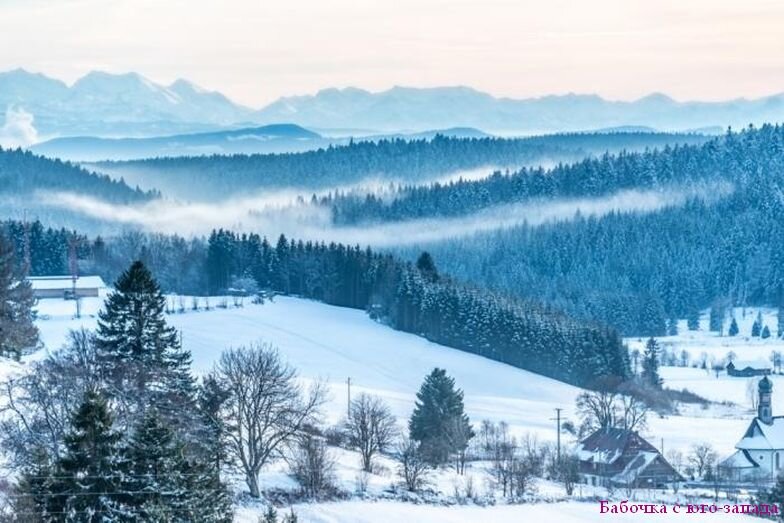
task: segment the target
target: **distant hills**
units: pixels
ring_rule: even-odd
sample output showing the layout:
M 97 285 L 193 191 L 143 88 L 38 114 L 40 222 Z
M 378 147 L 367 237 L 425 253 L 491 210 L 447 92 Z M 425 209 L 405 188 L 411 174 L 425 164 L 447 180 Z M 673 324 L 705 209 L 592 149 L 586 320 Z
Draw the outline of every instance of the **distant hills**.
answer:
M 43 155 L 76 161 L 125 160 L 160 157 L 197 156 L 216 154 L 239 154 L 299 152 L 329 145 L 330 141 L 325 139 L 318 134 L 293 124 L 276 124 L 266 126 L 219 131 L 145 138 L 66 137 L 51 140 L 32 146 L 32 150 Z
M 39 136 L 143 137 L 186 134 L 288 123 L 311 129 L 362 129 L 364 135 L 426 132 L 433 129 L 472 128 L 495 134 L 522 135 L 614 128 L 650 128 L 660 131 L 736 127 L 784 120 L 784 94 L 751 100 L 740 99 L 723 102 L 680 102 L 662 94 L 653 94 L 635 101 L 626 102 L 606 100 L 596 95 L 570 94 L 521 99 L 500 98 L 463 86 L 427 88 L 396 87 L 380 92 L 371 92 L 357 88 L 325 89 L 312 95 L 284 97 L 258 110 L 235 103 L 219 92 L 207 91 L 185 80 L 179 80 L 169 85 L 158 84 L 136 73 L 118 74 L 91 72 L 71 85 L 44 75 L 18 69 L 0 73 L 0 114 L 10 107 L 32 114 Z
M 404 129 L 416 130 L 462 126 L 479 128 L 495 133 L 537 134 L 611 128 L 633 128 L 648 127 L 658 130 L 681 131 L 706 128 L 744 127 L 750 123 L 758 124 L 784 120 L 784 94 L 753 100 L 740 99 L 724 102 L 679 102 L 662 94 L 653 94 L 632 102 L 609 101 L 595 95 L 572 94 L 524 99 L 498 98 L 467 87 L 445 87 L 424 89 L 395 87 L 385 91 L 374 93 L 354 88 L 323 90 L 314 95 L 282 98 L 257 112 L 253 118 L 259 121 L 286 121 L 309 127 L 358 127 L 389 131 Z
M 107 138 L 83 136 L 56 138 L 31 146 L 30 150 L 48 157 L 80 162 L 97 162 L 105 160 L 120 161 L 170 157 L 248 154 L 292 153 L 309 151 L 330 146 L 348 145 L 352 140 L 358 142 L 400 139 L 409 140 L 433 139 L 438 135 L 453 138 L 486 138 L 492 136 L 480 130 L 471 128 L 454 128 L 407 134 L 399 133 L 349 137 L 328 137 L 294 124 L 271 124 L 265 126 L 144 138 Z

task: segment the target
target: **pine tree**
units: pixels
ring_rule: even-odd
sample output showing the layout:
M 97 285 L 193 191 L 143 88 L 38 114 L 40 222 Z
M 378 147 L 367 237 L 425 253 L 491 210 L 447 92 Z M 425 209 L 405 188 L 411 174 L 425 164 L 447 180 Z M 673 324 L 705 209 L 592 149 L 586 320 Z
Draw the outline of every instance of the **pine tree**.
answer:
M 760 336 L 762 339 L 766 339 L 770 338 L 771 335 L 770 330 L 767 325 L 765 325 L 762 330 Z
M 455 388 L 455 381 L 443 369 L 435 368 L 425 379 L 417 395 L 417 400 L 409 424 L 410 437 L 419 443 L 428 460 L 435 465 L 446 463 L 453 454 L 464 451 L 474 434 L 470 421 L 464 410 L 462 390 Z
M 187 415 L 192 406 L 194 391 L 193 379 L 190 373 L 190 354 L 181 347 L 176 330 L 167 324 L 164 316 L 166 301 L 157 283 L 142 262 L 136 261 L 120 276 L 115 285 L 115 290 L 107 299 L 104 310 L 100 311 L 96 339 L 96 350 L 100 370 L 107 383 L 109 393 L 113 395 L 124 395 L 135 407 L 135 411 L 142 411 L 145 404 L 155 406 L 172 418 L 176 418 L 187 424 Z
M 33 448 L 31 452 L 30 465 L 24 468 L 20 478 L 13 491 L 11 507 L 15 514 L 26 514 L 30 516 L 29 520 L 42 521 L 52 521 L 57 519 L 57 514 L 63 512 L 62 503 L 65 499 L 58 495 L 57 480 L 57 474 L 53 468 L 46 451 L 40 448 Z
M 643 354 L 641 378 L 643 382 L 654 387 L 658 388 L 661 386 L 662 382 L 658 372 L 659 366 L 659 355 L 660 349 L 658 343 L 654 338 L 651 338 L 647 341 L 645 350 Z
M 699 330 L 699 312 L 695 307 L 688 312 L 687 321 L 687 326 L 689 331 L 695 331 Z
M 128 502 L 144 521 L 168 521 L 185 522 L 189 521 L 220 522 L 231 520 L 231 506 L 225 487 L 220 483 L 217 473 L 198 461 L 190 460 L 186 457 L 185 447 L 155 409 L 149 409 L 145 413 L 135 430 L 125 452 L 129 472 L 125 490 L 132 493 Z
M 761 333 L 762 327 L 762 317 L 761 312 L 758 312 L 757 316 L 752 326 L 751 335 L 753 337 L 759 337 Z
M 30 284 L 25 280 L 21 268 L 17 263 L 15 249 L 11 241 L 7 239 L 4 233 L 0 230 L 0 356 L 11 356 L 18 359 L 25 353 L 35 348 L 39 344 L 38 331 L 33 322 L 34 316 L 32 309 L 35 301 Z
M 779 305 L 777 312 L 777 337 L 782 338 L 784 335 L 784 305 Z
M 416 267 L 428 281 L 438 281 L 439 275 L 433 259 L 429 252 L 423 251 L 418 258 L 416 262 Z
M 65 454 L 59 461 L 58 474 L 61 478 L 54 490 L 62 501 L 62 511 L 69 514 L 64 520 L 91 523 L 111 521 L 122 521 L 126 510 L 122 503 L 123 495 L 120 472 L 122 467 L 118 446 L 121 436 L 113 427 L 113 420 L 106 400 L 102 394 L 96 391 L 88 391 L 81 405 L 71 420 L 71 430 L 64 438 Z
M 729 329 L 728 330 L 728 335 L 732 337 L 736 336 L 739 332 L 739 328 L 736 320 L 733 316 Z

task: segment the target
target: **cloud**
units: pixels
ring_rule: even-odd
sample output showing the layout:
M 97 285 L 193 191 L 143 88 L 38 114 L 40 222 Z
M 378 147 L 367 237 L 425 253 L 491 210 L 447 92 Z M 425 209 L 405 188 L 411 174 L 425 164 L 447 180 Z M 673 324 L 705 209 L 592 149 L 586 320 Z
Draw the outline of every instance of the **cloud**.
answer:
M 5 124 L 0 129 L 0 146 L 7 148 L 26 147 L 35 143 L 38 141 L 38 133 L 34 126 L 34 118 L 32 114 L 26 111 L 22 107 L 17 108 L 10 106 L 6 109 Z
M 216 203 L 179 203 L 166 200 L 157 200 L 139 205 L 113 205 L 87 196 L 61 192 L 39 194 L 37 200 L 46 205 L 75 212 L 123 226 L 132 226 L 154 232 L 203 235 L 215 228 L 228 228 L 239 231 L 252 231 L 271 237 L 283 234 L 300 239 L 389 247 L 430 243 L 513 227 L 525 224 L 532 226 L 573 219 L 577 216 L 602 216 L 612 212 L 642 213 L 653 212 L 666 207 L 681 205 L 694 198 L 713 201 L 730 194 L 733 189 L 729 183 L 718 183 L 705 186 L 659 190 L 627 190 L 596 198 L 541 200 L 497 206 L 470 215 L 448 218 L 419 219 L 400 222 L 351 226 L 334 226 L 329 209 L 303 201 L 286 205 L 269 204 L 277 199 L 271 195 L 228 200 Z

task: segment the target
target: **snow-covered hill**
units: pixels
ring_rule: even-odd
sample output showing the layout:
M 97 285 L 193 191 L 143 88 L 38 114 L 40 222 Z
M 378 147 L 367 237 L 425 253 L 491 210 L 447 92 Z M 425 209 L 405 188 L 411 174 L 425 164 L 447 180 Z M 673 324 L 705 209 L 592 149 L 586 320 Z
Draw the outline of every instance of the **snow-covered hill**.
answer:
M 224 348 L 263 341 L 274 344 L 306 381 L 320 379 L 327 381 L 332 393 L 325 414 L 325 423 L 336 423 L 345 413 L 347 401 L 346 378 L 352 378 L 352 395 L 362 391 L 378 395 L 390 404 L 402 427 L 412 411 L 416 392 L 424 375 L 436 366 L 445 368 L 465 391 L 467 413 L 476 424 L 483 419 L 508 422 L 513 433 L 534 435 L 541 441 L 553 441 L 556 435 L 553 417 L 555 408 L 565 408 L 565 417 L 574 419 L 573 404 L 581 389 L 525 371 L 432 343 L 413 335 L 396 331 L 373 321 L 363 312 L 295 298 L 280 297 L 261 306 L 245 303 L 243 307 L 216 307 L 224 301 L 212 297 L 210 310 L 204 310 L 205 298 L 199 298 L 200 311 L 191 311 L 192 298 L 170 297 L 170 309 L 184 305 L 186 312 L 169 314 L 168 321 L 181 331 L 184 345 L 192 352 L 195 372 L 208 372 Z M 526 520 L 605 521 L 596 502 L 543 503 L 482 508 L 475 506 L 439 507 L 396 502 L 351 500 L 343 502 L 295 505 L 301 521 L 330 522 L 420 521 L 457 522 L 487 520 L 506 522 Z M 646 435 L 655 443 L 687 452 L 693 443 L 710 442 L 722 454 L 728 453 L 747 424 L 744 419 L 722 417 L 722 411 L 710 409 L 685 416 L 652 419 Z M 37 324 L 48 351 L 61 346 L 69 330 L 80 327 L 93 328 L 103 300 L 95 298 L 82 300 L 82 318 L 73 319 L 74 302 L 47 299 L 39 302 Z M 342 450 L 336 451 L 339 464 L 336 472 L 341 489 L 352 491 L 359 473 L 357 454 Z M 381 496 L 396 481 L 393 462 L 384 457 L 381 472 L 370 477 L 368 496 Z M 296 488 L 280 462 L 261 475 L 264 488 Z M 449 497 L 462 479 L 448 470 L 434 474 L 435 488 Z M 264 506 L 257 503 L 240 503 L 235 521 L 255 523 Z M 562 486 L 543 481 L 538 487 L 541 497 L 556 499 L 563 498 Z M 488 477 L 483 465 L 475 465 L 469 472 L 481 492 Z M 705 521 L 738 521 L 737 516 L 703 515 Z M 611 517 L 611 521 L 637 521 L 629 515 Z M 584 495 L 607 495 L 584 486 Z M 714 390 L 716 399 L 721 399 L 721 384 Z M 678 521 L 680 516 L 665 518 Z
M 399 332 L 373 321 L 362 311 L 331 306 L 298 298 L 278 297 L 274 302 L 261 305 L 246 304 L 243 308 L 215 309 L 216 301 L 212 301 L 212 310 L 169 315 L 167 320 L 182 332 L 184 346 L 192 352 L 195 372 L 208 372 L 224 348 L 262 341 L 273 343 L 290 363 L 298 368 L 302 377 L 308 379 L 324 379 L 333 391 L 327 414 L 330 422 L 337 422 L 346 410 L 347 394 L 346 379 L 351 377 L 353 394 L 363 391 L 384 397 L 403 424 L 413 408 L 416 393 L 425 375 L 435 367 L 445 368 L 465 393 L 467 413 L 476 424 L 484 419 L 507 422 L 516 434 L 531 433 L 546 441 L 555 441 L 554 408 L 563 408 L 566 418 L 574 419 L 574 401 L 581 389 L 491 360 L 429 342 L 415 335 Z M 686 451 L 696 442 L 709 442 L 722 453 L 730 452 L 747 421 L 713 416 L 711 411 L 651 420 L 647 432 L 653 441 Z M 43 317 L 38 323 L 45 345 L 50 348 L 60 347 L 68 331 L 79 326 L 94 327 L 96 318 L 71 319 L 73 303 L 56 300 L 41 300 L 38 313 Z M 95 313 L 101 302 L 96 299 L 83 305 L 87 313 Z M 190 299 L 185 299 L 185 307 L 190 308 Z

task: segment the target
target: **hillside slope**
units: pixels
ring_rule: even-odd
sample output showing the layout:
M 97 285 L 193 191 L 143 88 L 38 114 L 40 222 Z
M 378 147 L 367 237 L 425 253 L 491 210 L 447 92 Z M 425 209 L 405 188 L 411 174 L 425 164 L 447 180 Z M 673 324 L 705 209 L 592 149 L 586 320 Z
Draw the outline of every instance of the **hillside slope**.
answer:
M 396 331 L 373 321 L 362 311 L 330 306 L 302 299 L 280 297 L 268 304 L 169 315 L 168 321 L 181 331 L 184 346 L 192 352 L 196 373 L 208 372 L 224 348 L 264 341 L 274 344 L 306 380 L 324 379 L 332 391 L 327 413 L 329 422 L 335 423 L 346 413 L 346 379 L 351 377 L 353 394 L 367 392 L 381 396 L 388 402 L 402 425 L 411 413 L 418 388 L 425 375 L 435 367 L 445 368 L 465 392 L 466 409 L 474 424 L 484 419 L 507 422 L 516 434 L 530 432 L 546 442 L 556 439 L 553 418 L 554 408 L 564 408 L 564 417 L 574 419 L 574 401 L 581 389 L 497 362 L 429 342 L 417 336 Z M 729 452 L 746 425 L 746 420 L 713 418 L 703 412 L 699 418 L 682 416 L 651 420 L 650 434 L 665 441 L 667 448 L 678 448 L 686 451 L 696 441 L 710 442 L 721 453 Z M 95 326 L 95 317 L 72 320 L 73 303 L 56 300 L 44 300 L 38 305 L 42 318 L 37 322 L 44 343 L 49 349 L 61 346 L 69 329 Z M 95 313 L 101 305 L 97 298 L 84 304 L 87 313 Z M 185 307 L 190 307 L 191 299 L 185 299 Z

